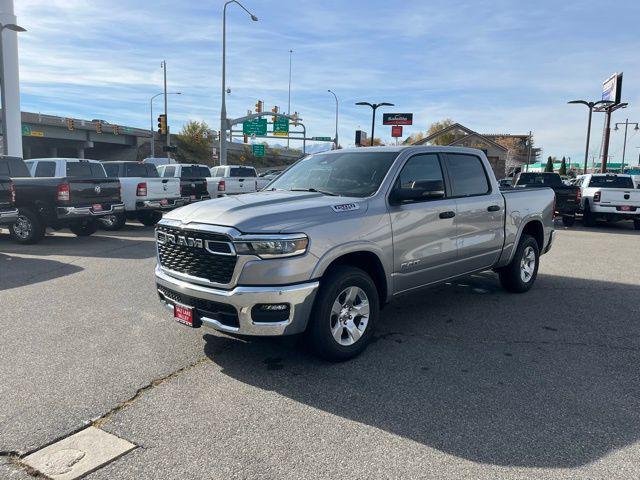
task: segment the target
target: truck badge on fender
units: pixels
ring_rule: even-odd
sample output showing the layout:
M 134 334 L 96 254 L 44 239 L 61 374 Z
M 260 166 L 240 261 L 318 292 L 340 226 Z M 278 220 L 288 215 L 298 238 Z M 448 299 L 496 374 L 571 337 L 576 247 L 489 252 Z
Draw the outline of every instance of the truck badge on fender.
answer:
M 356 203 L 350 203 L 346 204 L 332 205 L 331 208 L 336 212 L 343 212 L 357 210 L 359 209 L 359 205 Z

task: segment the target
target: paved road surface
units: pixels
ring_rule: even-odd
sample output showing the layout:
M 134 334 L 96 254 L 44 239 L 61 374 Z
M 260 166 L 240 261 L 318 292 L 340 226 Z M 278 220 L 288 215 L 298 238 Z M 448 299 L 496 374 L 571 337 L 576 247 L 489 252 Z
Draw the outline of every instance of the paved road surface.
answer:
M 153 282 L 154 249 L 150 230 L 131 223 L 122 231 L 82 239 L 58 232 L 34 247 L 17 246 L 0 234 L 0 293 L 2 340 L 0 352 L 0 452 L 24 454 L 64 437 L 97 419 L 99 427 L 137 444 L 139 448 L 89 476 L 96 479 L 143 478 L 416 478 L 634 478 L 640 473 L 640 301 L 639 234 L 623 224 L 612 227 L 561 229 L 552 252 L 543 259 L 537 286 L 525 296 L 503 293 L 493 274 L 483 274 L 404 298 L 384 309 L 375 342 L 358 360 L 331 365 L 315 359 L 292 340 L 239 340 L 205 330 L 190 330 L 172 321 L 156 299 Z M 0 477 L 25 475 L 0 456 Z

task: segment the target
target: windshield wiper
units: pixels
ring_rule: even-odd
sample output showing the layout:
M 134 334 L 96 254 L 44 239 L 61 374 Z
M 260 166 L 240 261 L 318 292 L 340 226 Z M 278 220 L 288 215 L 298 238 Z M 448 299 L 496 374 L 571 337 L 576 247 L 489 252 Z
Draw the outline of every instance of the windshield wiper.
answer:
M 314 188 L 309 188 L 305 189 L 299 188 L 295 188 L 297 189 L 290 189 L 290 191 L 299 191 L 308 192 L 319 193 L 330 196 L 341 196 L 336 193 L 326 191 Z

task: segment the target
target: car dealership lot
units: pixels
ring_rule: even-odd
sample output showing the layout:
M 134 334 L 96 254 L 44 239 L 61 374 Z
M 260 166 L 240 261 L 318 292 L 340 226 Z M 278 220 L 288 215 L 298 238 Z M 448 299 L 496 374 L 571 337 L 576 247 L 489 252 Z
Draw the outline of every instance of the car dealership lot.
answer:
M 502 291 L 494 274 L 483 274 L 408 296 L 384 309 L 375 342 L 362 356 L 340 365 L 318 361 L 293 340 L 238 340 L 203 329 L 191 330 L 174 322 L 156 298 L 153 279 L 154 253 L 152 230 L 131 222 L 121 231 L 80 238 L 62 232 L 51 235 L 38 245 L 21 247 L 0 234 L 0 293 L 2 341 L 0 352 L 0 452 L 24 455 L 92 423 L 137 445 L 137 449 L 94 473 L 88 478 L 389 478 L 631 478 L 640 457 L 640 305 L 639 233 L 628 224 L 559 230 L 554 248 L 542 259 L 538 282 L 528 294 L 514 295 Z M 0 478 L 16 472 L 15 461 L 0 457 Z

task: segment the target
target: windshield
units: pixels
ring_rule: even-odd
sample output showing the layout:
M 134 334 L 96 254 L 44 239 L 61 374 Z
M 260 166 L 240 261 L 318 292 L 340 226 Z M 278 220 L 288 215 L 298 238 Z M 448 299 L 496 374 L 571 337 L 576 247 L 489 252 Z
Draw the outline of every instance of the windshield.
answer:
M 183 166 L 182 169 L 181 176 L 184 178 L 190 178 L 211 177 L 211 172 L 207 167 L 203 166 Z
M 631 177 L 618 176 L 612 175 L 602 175 L 600 176 L 593 176 L 590 181 L 589 186 L 590 187 L 616 188 L 633 189 L 634 187 Z
M 327 153 L 312 155 L 299 161 L 270 184 L 268 189 L 285 190 L 316 190 L 339 196 L 364 197 L 370 196 L 377 191 L 384 177 L 397 156 L 399 152 L 364 152 Z
M 517 181 L 517 185 L 538 185 L 555 186 L 559 186 L 563 185 L 560 175 L 553 173 L 521 173 Z

